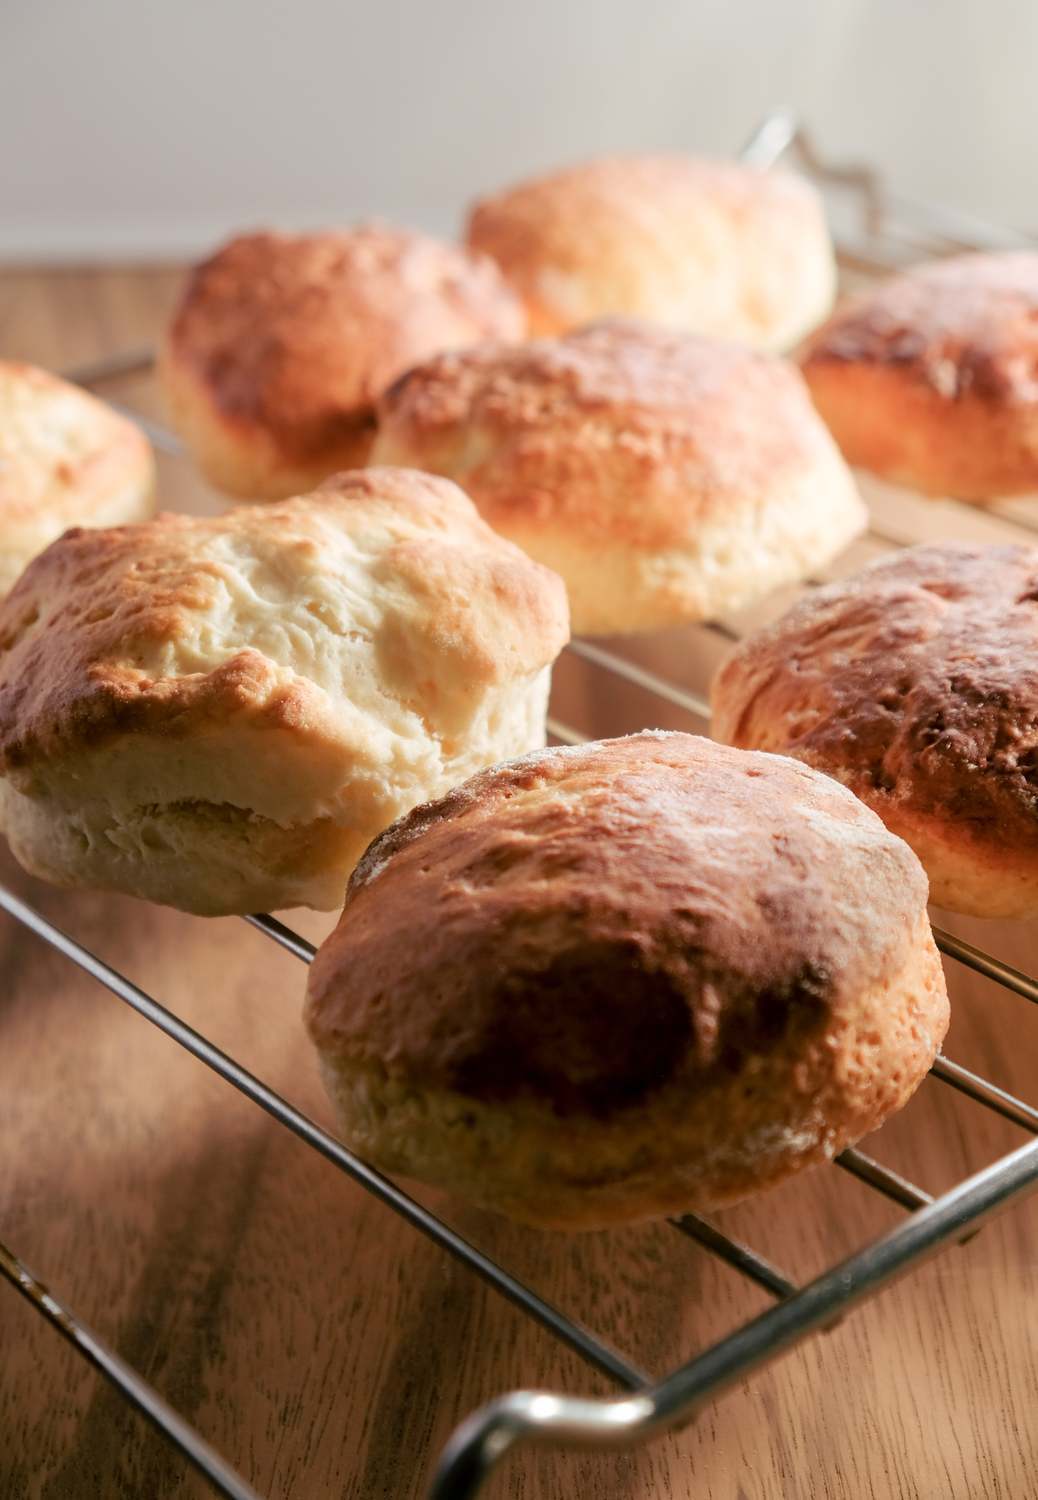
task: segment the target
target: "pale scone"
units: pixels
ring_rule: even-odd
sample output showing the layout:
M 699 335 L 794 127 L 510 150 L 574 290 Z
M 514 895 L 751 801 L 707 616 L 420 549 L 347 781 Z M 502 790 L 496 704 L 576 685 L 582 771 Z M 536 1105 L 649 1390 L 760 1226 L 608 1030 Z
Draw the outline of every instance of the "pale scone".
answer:
M 521 305 L 489 259 L 425 235 L 376 224 L 300 235 L 253 233 L 232 239 L 191 273 L 168 331 L 160 361 L 160 374 L 173 420 L 200 467 L 216 487 L 236 497 L 279 499 L 308 490 L 333 472 L 366 464 L 374 432 L 374 402 L 402 370 L 442 349 L 463 346 L 487 337 L 518 338 L 526 327 Z
M 28 561 L 70 526 L 100 527 L 144 519 L 154 511 L 155 467 L 148 440 L 134 424 L 85 391 L 41 369 L 21 362 L 0 361 L 0 595 L 11 587 Z
M 381 1168 L 437 1184 L 522 1221 L 569 1229 L 585 1229 L 723 1205 L 833 1156 L 905 1103 L 932 1064 L 948 1023 L 943 971 L 926 918 L 926 877 L 911 850 L 838 783 L 787 758 L 735 751 L 692 736 L 652 732 L 568 749 L 543 751 L 481 773 L 436 803 L 416 809 L 374 843 L 352 877 L 343 916 L 310 967 L 306 1019 L 347 1143 Z
M 832 304 L 836 283 L 835 258 L 820 196 L 808 182 L 784 172 L 680 155 L 606 157 L 522 183 L 476 203 L 468 223 L 468 245 L 493 257 L 525 301 L 533 334 L 558 334 L 602 316 L 622 315 L 646 318 L 680 330 L 732 338 L 763 349 L 787 349 L 825 317 Z
M 575 631 L 592 633 L 637 631 L 710 618 L 739 607 L 824 565 L 866 526 L 866 514 L 849 471 L 813 406 L 795 365 L 735 344 L 677 333 L 649 324 L 617 318 L 561 338 L 517 345 L 491 344 L 434 358 L 402 377 L 381 399 L 374 462 L 412 465 L 451 477 L 467 490 L 490 525 L 566 578 Z
M 368 470 L 341 475 L 313 494 L 265 508 L 245 507 L 216 519 L 163 515 L 144 525 L 68 533 L 33 562 L 0 609 L 0 821 L 22 865 L 55 883 L 115 889 L 205 915 L 298 905 L 332 908 L 341 903 L 349 871 L 372 837 L 402 812 L 487 764 L 542 743 L 551 663 L 568 636 L 563 583 L 488 529 L 461 490 L 441 479 L 406 471 Z

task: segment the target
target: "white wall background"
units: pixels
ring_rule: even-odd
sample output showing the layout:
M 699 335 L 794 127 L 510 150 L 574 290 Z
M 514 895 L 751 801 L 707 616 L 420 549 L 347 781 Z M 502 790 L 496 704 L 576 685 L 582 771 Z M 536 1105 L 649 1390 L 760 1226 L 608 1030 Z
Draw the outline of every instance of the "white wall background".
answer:
M 270 3 L 266 0 L 0 0 L 0 258 L 152 256 L 197 250 L 233 228 L 259 224 L 317 224 L 374 215 L 450 232 L 470 195 L 534 170 L 602 151 L 660 147 L 734 151 L 759 116 L 777 103 L 793 106 L 832 155 L 871 157 L 898 187 L 1022 228 L 1038 228 L 1038 0 L 522 0 L 456 0 Z

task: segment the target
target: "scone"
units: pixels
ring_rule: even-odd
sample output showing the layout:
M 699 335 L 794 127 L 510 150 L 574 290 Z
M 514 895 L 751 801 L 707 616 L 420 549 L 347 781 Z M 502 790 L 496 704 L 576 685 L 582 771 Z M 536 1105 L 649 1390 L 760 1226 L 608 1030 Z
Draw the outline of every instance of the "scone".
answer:
M 374 462 L 411 465 L 449 476 L 465 487 L 489 524 L 566 578 L 575 631 L 593 633 L 636 631 L 712 617 L 746 603 L 823 565 L 865 527 L 866 514 L 851 477 L 792 364 L 730 344 L 627 320 L 612 320 L 564 337 L 518 345 L 491 344 L 434 358 L 397 381 L 380 402 Z
M 92 395 L 44 370 L 20 362 L 0 361 L 0 595 L 11 587 L 28 561 L 71 525 L 101 527 L 143 519 L 153 512 L 155 471 L 150 445 L 139 429 Z
M 298 905 L 332 909 L 341 903 L 349 871 L 374 835 L 413 804 L 446 789 L 478 767 L 542 743 L 551 663 L 568 636 L 563 583 L 485 527 L 463 492 L 443 480 L 411 472 L 369 470 L 337 476 L 316 493 L 266 508 L 243 507 L 217 519 L 163 515 L 144 525 L 101 531 L 70 531 L 33 562 L 0 608 L 0 823 L 24 867 L 58 884 L 115 889 L 205 915 Z
M 683 331 L 727 337 L 769 350 L 789 347 L 827 315 L 835 293 L 835 260 L 820 195 L 806 181 L 783 172 L 677 155 L 607 157 L 525 182 L 476 203 L 469 218 L 468 244 L 493 257 L 525 300 L 533 334 L 555 335 L 605 315 L 640 316 Z
M 374 431 L 374 402 L 383 389 L 406 368 L 436 352 L 491 337 L 518 338 L 526 324 L 519 302 L 489 260 L 427 236 L 377 224 L 298 236 L 256 232 L 233 239 L 191 273 L 168 333 L 160 362 L 162 382 L 174 422 L 204 473 L 218 488 L 234 496 L 261 499 L 283 498 L 310 489 L 334 471 L 366 464 Z
M 804 346 L 800 362 L 817 406 L 850 462 L 918 492 L 979 502 L 1038 490 L 1038 251 L 966 255 L 917 266 L 847 303 Z
M 714 733 L 729 744 L 790 754 L 842 781 L 913 847 L 928 872 L 933 901 L 952 910 L 988 917 L 1038 916 L 1038 548 L 1012 546 L 981 548 L 929 546 L 906 550 L 850 579 L 811 592 L 777 623 L 745 640 L 722 668 L 713 687 Z
M 342 918 L 311 966 L 305 1016 L 347 1144 L 382 1169 L 439 1185 L 521 1221 L 569 1229 L 586 1229 L 725 1204 L 833 1156 L 905 1103 L 931 1065 L 949 1021 L 943 973 L 926 918 L 926 877 L 911 850 L 839 784 L 789 759 L 735 751 L 693 736 L 648 732 L 625 739 L 544 751 L 483 772 L 437 802 L 417 808 L 376 840 L 353 874 Z

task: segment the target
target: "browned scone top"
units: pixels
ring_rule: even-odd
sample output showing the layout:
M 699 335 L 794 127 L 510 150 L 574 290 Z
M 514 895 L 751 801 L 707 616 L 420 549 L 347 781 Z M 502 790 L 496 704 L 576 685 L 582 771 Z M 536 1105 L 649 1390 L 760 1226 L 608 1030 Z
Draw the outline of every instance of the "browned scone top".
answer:
M 686 335 L 632 319 L 610 319 L 558 339 L 482 346 L 441 354 L 408 372 L 389 388 L 380 404 L 377 456 L 405 450 L 421 455 L 429 469 L 449 475 L 466 488 L 492 525 L 507 532 L 511 521 L 540 520 L 639 546 L 662 547 L 694 538 L 702 526 L 745 498 L 769 491 L 830 453 L 827 435 L 815 420 L 795 366 L 725 341 Z
M 928 869 L 934 900 L 958 910 L 1006 916 L 1038 909 L 1038 549 L 1019 546 L 973 547 L 917 546 L 852 578 L 812 591 L 781 620 L 744 641 L 717 675 L 713 691 L 715 733 L 730 744 L 790 754 L 840 779 L 914 846 Z
M 912 852 L 841 786 L 788 759 L 738 752 L 692 736 L 651 731 L 620 740 L 538 752 L 480 774 L 436 803 L 417 808 L 376 840 L 352 876 L 343 917 L 311 967 L 306 1019 L 350 1138 L 389 1167 L 453 1185 L 518 1217 L 559 1224 L 602 1222 L 730 1198 L 824 1156 L 872 1127 L 913 1089 L 943 1033 L 945 1001 L 925 922 L 926 879 Z M 513 1131 L 479 1169 L 479 1143 L 498 1142 L 506 1116 Z
M 489 259 L 419 233 L 372 224 L 300 235 L 261 232 L 235 237 L 191 273 L 169 330 L 162 363 L 167 396 L 184 434 L 213 481 L 232 493 L 275 499 L 312 486 L 331 472 L 366 462 L 374 427 L 373 404 L 378 395 L 403 369 L 435 352 L 490 337 L 519 338 L 526 326 L 519 302 Z
M 525 300 L 534 334 L 557 334 L 604 315 L 641 316 L 681 330 L 736 338 L 758 347 L 786 348 L 823 318 L 831 306 L 835 282 L 833 254 L 820 197 L 807 182 L 780 171 L 764 171 L 739 163 L 665 154 L 601 158 L 524 182 L 477 202 L 469 215 L 468 243 L 493 257 Z
M 965 255 L 919 265 L 848 301 L 805 343 L 800 360 L 814 399 L 849 461 L 922 492 L 980 501 L 1038 489 L 1038 251 Z
M 336 476 L 312 494 L 265 507 L 241 507 L 214 519 L 165 514 L 144 525 L 67 533 L 33 562 L 0 608 L 0 819 L 17 856 L 31 869 L 61 883 L 108 886 L 202 912 L 264 909 L 266 905 L 339 905 L 349 871 L 372 837 L 408 807 L 438 793 L 479 767 L 542 743 L 550 666 L 568 636 L 563 583 L 486 527 L 465 495 L 444 479 L 409 471 L 368 469 Z
M 567 578 L 576 630 L 642 628 L 722 611 L 823 563 L 861 529 L 865 515 L 852 481 L 793 364 L 725 341 L 684 334 L 632 319 L 611 319 L 560 338 L 511 345 L 492 343 L 437 356 L 400 378 L 381 398 L 376 462 L 410 464 L 447 475 L 464 486 L 490 524 Z
M 173 739 L 246 713 L 309 737 L 334 717 L 347 669 L 359 677 L 348 696 L 351 717 L 370 700 L 398 689 L 402 707 L 412 708 L 424 688 L 431 709 L 445 710 L 455 692 L 468 699 L 474 686 L 525 678 L 551 663 L 566 640 L 566 610 L 561 582 L 488 530 L 458 487 L 433 476 L 402 470 L 369 469 L 332 477 L 319 491 L 259 511 L 244 507 L 215 518 L 162 513 L 145 525 L 70 531 L 38 557 L 0 609 L 0 773 L 86 751 L 135 729 L 156 728 Z M 438 649 L 441 680 L 435 685 L 426 678 Z M 382 668 L 381 682 L 362 658 L 374 652 Z

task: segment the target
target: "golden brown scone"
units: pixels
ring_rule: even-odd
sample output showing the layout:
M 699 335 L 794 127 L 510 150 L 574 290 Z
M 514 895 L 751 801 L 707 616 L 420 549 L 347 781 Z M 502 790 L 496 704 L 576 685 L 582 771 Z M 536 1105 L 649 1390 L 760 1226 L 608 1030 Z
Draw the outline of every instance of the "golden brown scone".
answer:
M 779 622 L 747 639 L 720 670 L 713 688 L 714 732 L 730 744 L 791 754 L 842 781 L 913 847 L 928 871 L 933 901 L 952 910 L 988 917 L 1038 915 L 1038 549 L 1025 547 L 962 548 L 951 545 L 917 547 L 875 565 L 856 577 L 813 591 Z
M 374 461 L 407 464 L 447 475 L 464 486 L 491 525 L 566 578 L 575 630 L 589 633 L 640 630 L 706 618 L 741 605 L 822 565 L 863 529 L 867 517 L 847 467 L 814 410 L 796 368 L 772 356 L 630 320 L 611 320 L 557 340 L 480 347 L 439 356 L 401 378 L 381 399 Z
M 1038 490 L 1038 252 L 968 255 L 920 265 L 879 285 L 875 290 L 846 303 L 801 351 L 801 364 L 815 402 L 850 462 L 920 492 L 978 502 Z
M 368 470 L 336 476 L 314 494 L 266 508 L 241 508 L 217 519 L 167 515 L 136 527 L 69 532 L 32 563 L 0 609 L 0 820 L 16 856 L 27 869 L 59 884 L 110 888 L 209 915 L 303 904 L 327 910 L 340 904 L 350 870 L 372 837 L 403 811 L 486 764 L 542 743 L 550 664 L 568 637 L 563 584 L 488 529 L 460 490 L 443 480 L 407 471 Z
M 835 286 L 834 257 L 820 196 L 805 180 L 780 172 L 678 155 L 607 157 L 526 182 L 475 204 L 468 225 L 469 245 L 492 256 L 524 298 L 534 334 L 554 335 L 605 315 L 641 316 L 682 331 L 729 337 L 767 349 L 786 349 L 823 319 L 831 307 Z
M 930 1066 L 948 1024 L 945 983 L 926 917 L 926 878 L 911 850 L 840 785 L 788 759 L 738 752 L 692 736 L 657 731 L 568 749 L 541 751 L 482 773 L 436 803 L 417 808 L 376 840 L 353 874 L 343 915 L 311 967 L 305 1016 L 347 1143 L 379 1167 L 441 1185 L 524 1222 L 584 1230 L 727 1203 L 833 1156 L 905 1103 Z
M 231 240 L 191 273 L 170 327 L 161 360 L 162 382 L 174 421 L 208 479 L 231 495 L 263 499 L 283 498 L 313 487 L 333 471 L 366 464 L 374 432 L 374 401 L 383 389 L 407 367 L 442 349 L 466 345 L 486 337 L 521 338 L 526 324 L 520 304 L 489 260 L 428 236 L 379 225 L 296 236 L 258 232 Z
M 11 587 L 28 561 L 71 525 L 98 527 L 143 519 L 153 512 L 155 471 L 150 445 L 137 427 L 87 392 L 41 369 L 20 362 L 0 361 L 0 595 Z

